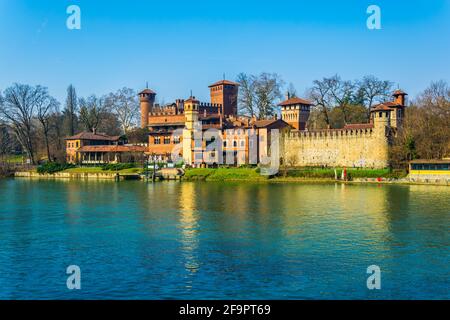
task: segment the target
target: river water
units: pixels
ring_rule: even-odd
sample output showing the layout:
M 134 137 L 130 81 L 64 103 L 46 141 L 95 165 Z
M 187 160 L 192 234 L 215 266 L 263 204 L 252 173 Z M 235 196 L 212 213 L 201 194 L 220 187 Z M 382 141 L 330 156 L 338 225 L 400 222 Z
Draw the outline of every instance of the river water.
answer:
M 0 299 L 427 299 L 450 298 L 450 188 L 442 186 L 236 183 L 182 182 L 147 183 L 139 181 L 114 182 L 106 181 L 61 181 L 0 179 Z M 78 265 L 81 271 L 81 290 L 68 290 L 66 268 L 70 265 Z M 367 289 L 367 268 L 372 265 L 380 266 L 381 274 L 381 290 Z

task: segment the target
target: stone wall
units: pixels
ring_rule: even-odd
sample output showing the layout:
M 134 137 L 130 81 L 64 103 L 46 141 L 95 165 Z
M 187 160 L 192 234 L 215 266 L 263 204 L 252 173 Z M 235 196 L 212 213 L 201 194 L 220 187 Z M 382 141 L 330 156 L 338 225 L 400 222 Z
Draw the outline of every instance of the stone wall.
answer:
M 346 129 L 311 131 L 292 131 L 282 137 L 281 148 L 281 153 L 283 160 L 290 166 L 313 166 L 346 167 L 386 168 L 388 164 L 388 152 L 389 144 L 386 135 L 386 128 L 381 126 L 376 126 L 372 128 L 360 129 Z

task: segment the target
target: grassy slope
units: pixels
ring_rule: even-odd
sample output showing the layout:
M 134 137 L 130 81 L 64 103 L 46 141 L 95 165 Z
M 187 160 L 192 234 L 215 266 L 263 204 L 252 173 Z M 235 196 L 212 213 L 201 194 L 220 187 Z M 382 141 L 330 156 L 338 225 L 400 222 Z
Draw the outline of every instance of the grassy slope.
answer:
M 216 169 L 208 168 L 187 169 L 184 178 L 186 180 L 196 180 L 219 181 L 224 181 L 245 180 L 258 181 L 267 180 L 267 177 L 259 174 L 256 169 L 246 168 L 220 168 Z
M 199 180 L 214 181 L 237 180 L 260 181 L 268 180 L 267 176 L 261 176 L 255 169 L 241 168 L 221 168 L 215 169 L 205 168 L 187 169 L 184 179 L 189 180 Z M 308 168 L 288 170 L 286 174 L 282 171 L 279 172 L 279 175 L 273 178 L 274 181 L 281 180 L 303 180 L 307 179 L 316 180 L 334 180 L 335 176 L 334 169 Z M 406 172 L 391 172 L 387 169 L 347 169 L 348 175 L 352 178 L 400 178 L 405 176 Z M 342 169 L 337 169 L 337 173 L 340 178 L 342 173 Z

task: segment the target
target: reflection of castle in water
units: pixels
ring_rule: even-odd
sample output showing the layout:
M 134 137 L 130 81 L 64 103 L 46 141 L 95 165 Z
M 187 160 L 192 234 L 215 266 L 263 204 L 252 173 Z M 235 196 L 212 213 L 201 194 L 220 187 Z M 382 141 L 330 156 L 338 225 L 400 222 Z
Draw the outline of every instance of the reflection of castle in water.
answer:
M 179 225 L 181 230 L 181 238 L 182 250 L 185 261 L 185 269 L 190 273 L 195 273 L 199 267 L 197 252 L 199 243 L 198 234 L 199 230 L 198 219 L 199 219 L 196 204 L 196 200 L 195 183 L 183 183 L 180 187 L 180 195 L 179 199 L 180 217 Z

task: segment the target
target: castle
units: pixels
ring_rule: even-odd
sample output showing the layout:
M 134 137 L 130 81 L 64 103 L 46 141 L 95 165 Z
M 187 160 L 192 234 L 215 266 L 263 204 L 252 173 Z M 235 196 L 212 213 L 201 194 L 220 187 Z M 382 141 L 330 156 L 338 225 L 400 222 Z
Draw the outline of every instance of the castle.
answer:
M 209 86 L 210 92 L 210 102 L 201 102 L 192 95 L 187 100 L 178 99 L 173 103 L 162 106 L 155 103 L 156 92 L 148 88 L 139 93 L 141 112 L 141 127 L 149 129 L 149 140 L 148 153 L 153 157 L 162 161 L 173 160 L 174 156 L 182 157 L 185 163 L 191 165 L 199 165 L 203 163 L 214 164 L 221 164 L 226 163 L 231 165 L 254 164 L 259 163 L 270 154 L 271 130 L 275 129 L 283 131 L 289 129 L 289 124 L 277 117 L 261 120 L 243 116 L 238 116 L 237 112 L 239 84 L 226 80 L 221 80 Z
M 376 105 L 370 109 L 370 122 L 366 124 L 350 124 L 341 129 L 306 130 L 312 104 L 307 100 L 295 97 L 287 99 L 279 104 L 281 108 L 281 120 L 276 117 L 264 120 L 237 115 L 239 85 L 233 81 L 221 80 L 209 86 L 210 92 L 210 102 L 201 102 L 191 95 L 187 100 L 178 99 L 173 103 L 161 106 L 155 103 L 156 92 L 148 88 L 139 93 L 141 113 L 141 128 L 148 128 L 149 136 L 148 154 L 162 161 L 172 159 L 174 155 L 181 157 L 187 165 L 214 164 L 226 163 L 234 165 L 259 163 L 272 155 L 271 144 L 277 138 L 279 142 L 279 156 L 281 161 L 291 166 L 367 167 L 374 168 L 383 168 L 388 166 L 388 152 L 391 139 L 401 127 L 405 109 L 405 93 L 400 90 L 393 92 L 394 101 Z M 274 136 L 273 129 L 281 134 Z

